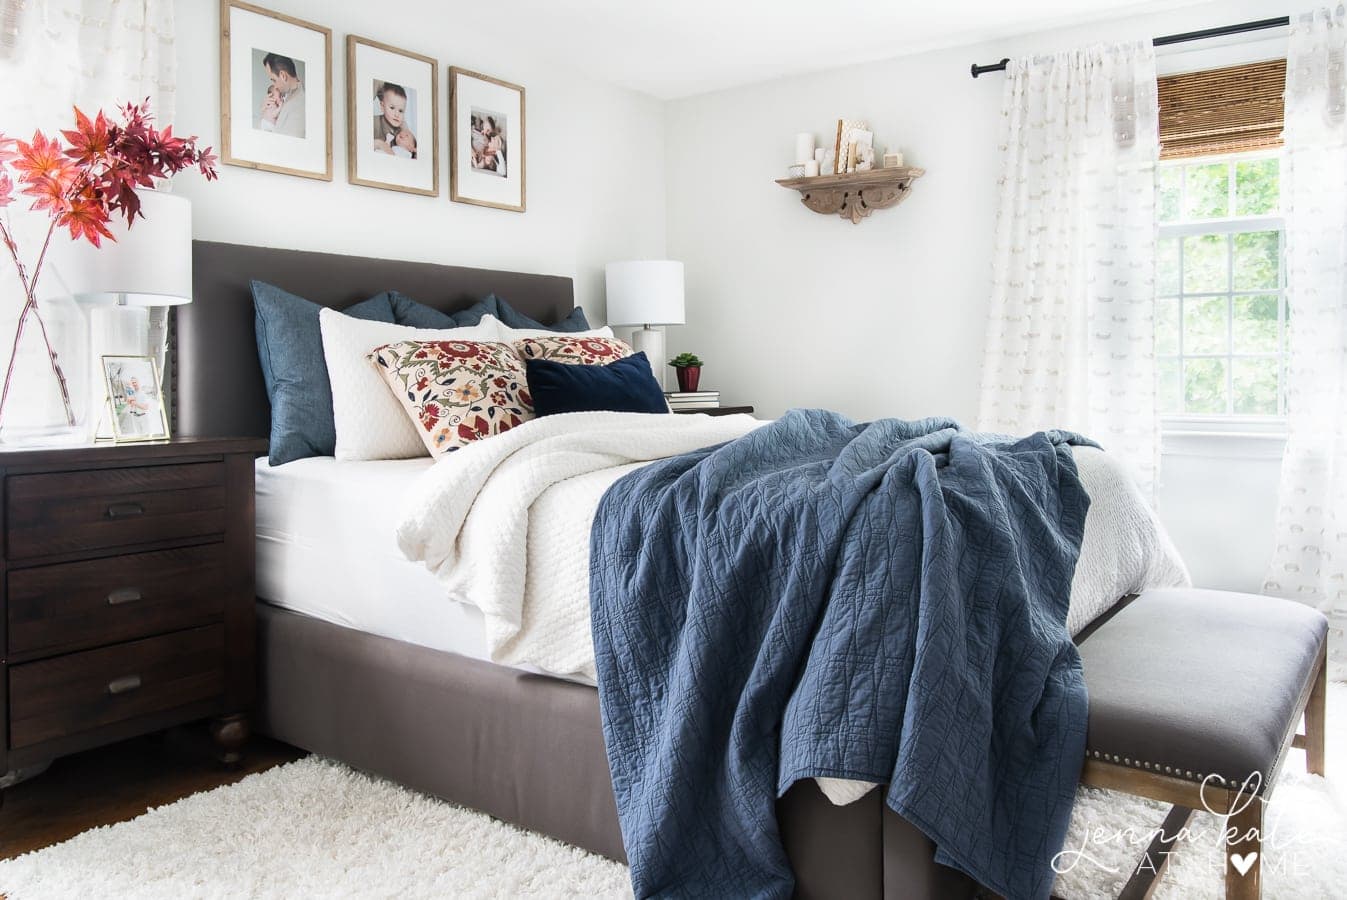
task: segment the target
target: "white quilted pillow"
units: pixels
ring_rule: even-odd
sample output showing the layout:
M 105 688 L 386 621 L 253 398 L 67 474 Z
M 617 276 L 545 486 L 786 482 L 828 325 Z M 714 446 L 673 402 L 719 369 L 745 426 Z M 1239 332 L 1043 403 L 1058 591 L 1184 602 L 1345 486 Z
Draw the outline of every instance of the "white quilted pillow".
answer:
M 341 460 L 402 459 L 428 455 L 427 449 L 399 402 L 367 357 L 377 347 L 405 340 L 465 340 L 498 341 L 503 327 L 494 317 L 484 315 L 478 325 L 444 329 L 420 329 L 407 326 L 356 319 L 325 308 L 320 313 L 320 327 L 325 358 L 331 384 L 336 437 L 335 456 Z

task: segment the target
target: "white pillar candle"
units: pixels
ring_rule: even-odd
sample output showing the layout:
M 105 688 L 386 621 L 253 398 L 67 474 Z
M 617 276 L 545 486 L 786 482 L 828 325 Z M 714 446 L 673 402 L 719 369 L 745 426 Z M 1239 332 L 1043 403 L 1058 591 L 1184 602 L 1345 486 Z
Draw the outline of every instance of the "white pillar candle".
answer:
M 797 133 L 795 141 L 796 145 L 795 158 L 795 164 L 803 164 L 812 159 L 814 154 L 814 135 L 811 133 Z
M 805 177 L 817 177 L 820 173 L 820 165 L 818 161 L 813 159 L 811 159 L 805 162 Z

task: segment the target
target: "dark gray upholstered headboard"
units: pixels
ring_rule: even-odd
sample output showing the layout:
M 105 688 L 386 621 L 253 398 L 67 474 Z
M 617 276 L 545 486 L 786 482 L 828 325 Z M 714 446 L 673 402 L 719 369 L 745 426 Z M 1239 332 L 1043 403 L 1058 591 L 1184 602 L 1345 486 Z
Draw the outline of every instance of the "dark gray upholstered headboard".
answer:
M 572 278 L 197 241 L 193 250 L 193 303 L 175 308 L 174 383 L 177 415 L 174 434 L 186 436 L 269 436 L 269 408 L 257 353 L 250 279 L 266 281 L 323 306 L 342 309 L 384 290 L 397 290 L 424 304 L 451 313 L 495 292 L 516 310 L 544 323 L 553 323 L 573 309 L 574 294 Z

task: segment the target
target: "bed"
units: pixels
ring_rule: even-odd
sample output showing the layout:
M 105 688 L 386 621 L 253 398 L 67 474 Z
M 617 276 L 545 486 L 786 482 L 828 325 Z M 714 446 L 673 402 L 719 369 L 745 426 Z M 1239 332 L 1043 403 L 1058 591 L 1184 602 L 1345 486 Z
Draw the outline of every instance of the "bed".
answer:
M 458 644 L 426 639 L 425 621 L 406 609 L 404 619 L 370 617 L 382 605 L 370 586 L 389 577 L 365 568 L 303 595 L 282 587 L 306 569 L 347 573 L 352 569 L 321 553 L 321 540 L 270 520 L 259 534 L 260 590 L 282 599 L 258 602 L 259 697 L 254 719 L 259 732 L 618 860 L 625 859 L 601 730 L 598 695 L 591 686 L 487 662 L 475 654 L 470 612 L 457 624 Z M 383 290 L 397 289 L 441 310 L 454 311 L 491 292 L 506 296 L 519 311 L 543 322 L 556 321 L 573 307 L 573 285 L 567 278 L 204 242 L 194 243 L 194 303 L 176 310 L 172 377 L 176 434 L 205 436 L 232 435 L 266 436 L 270 419 L 257 355 L 248 280 L 258 278 L 337 309 Z M 778 801 L 778 822 L 800 896 L 897 897 L 971 897 L 976 886 L 962 874 L 934 863 L 932 842 L 885 806 L 878 790 L 844 807 L 831 804 L 813 782 L 800 782 Z M 272 492 L 293 490 L 259 478 L 259 506 L 295 506 Z M 418 574 L 408 562 L 398 577 L 415 586 Z M 359 491 L 351 479 L 328 472 L 329 481 Z M 297 536 L 309 545 L 295 552 Z

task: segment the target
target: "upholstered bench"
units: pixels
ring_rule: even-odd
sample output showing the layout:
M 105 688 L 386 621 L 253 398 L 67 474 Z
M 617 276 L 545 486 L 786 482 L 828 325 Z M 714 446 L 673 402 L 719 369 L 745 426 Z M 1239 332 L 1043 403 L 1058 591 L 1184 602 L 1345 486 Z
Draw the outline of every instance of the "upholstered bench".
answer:
M 1324 774 L 1326 619 L 1316 611 L 1292 601 L 1253 595 L 1194 589 L 1150 590 L 1123 602 L 1078 638 L 1089 695 L 1087 754 L 1081 783 L 1175 804 L 1162 830 L 1172 840 L 1196 808 L 1231 814 L 1227 827 L 1238 833 L 1226 843 L 1226 898 L 1260 898 L 1263 809 L 1290 747 L 1304 747 L 1310 772 Z M 1160 876 L 1171 845 L 1156 837 L 1124 896 L 1150 896 L 1148 881 Z M 1303 713 L 1306 733 L 1296 734 Z

